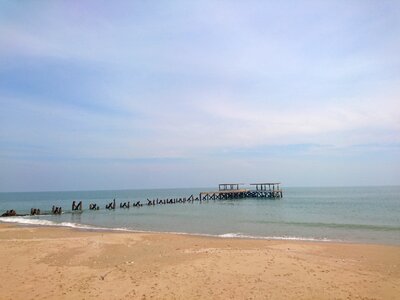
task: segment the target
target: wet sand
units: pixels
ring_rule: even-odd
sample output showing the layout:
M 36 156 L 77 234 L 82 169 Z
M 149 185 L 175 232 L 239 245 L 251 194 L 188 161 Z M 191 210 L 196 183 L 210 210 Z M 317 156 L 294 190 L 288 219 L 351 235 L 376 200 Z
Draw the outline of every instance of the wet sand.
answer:
M 50 227 L 28 227 L 0 224 L 0 299 L 398 299 L 400 294 L 400 246 L 334 243 L 229 239 L 166 234 L 99 232 Z

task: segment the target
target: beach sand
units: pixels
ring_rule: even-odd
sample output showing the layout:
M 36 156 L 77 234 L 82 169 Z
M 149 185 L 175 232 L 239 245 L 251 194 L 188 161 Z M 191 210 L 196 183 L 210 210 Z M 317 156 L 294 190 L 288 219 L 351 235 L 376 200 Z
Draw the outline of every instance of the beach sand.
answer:
M 99 232 L 50 227 L 26 227 L 0 224 L 0 299 L 400 299 L 400 246 L 312 242 L 278 241 L 218 238 L 168 234 Z

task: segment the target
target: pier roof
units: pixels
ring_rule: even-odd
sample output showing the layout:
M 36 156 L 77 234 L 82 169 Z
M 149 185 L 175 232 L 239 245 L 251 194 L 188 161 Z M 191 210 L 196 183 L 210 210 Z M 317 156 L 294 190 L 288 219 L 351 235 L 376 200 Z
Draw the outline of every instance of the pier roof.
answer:
M 239 190 L 239 185 L 244 185 L 240 183 L 222 183 L 224 184 L 219 184 L 219 188 L 220 192 L 222 190 Z
M 276 182 L 274 183 L 252 183 L 249 185 L 275 185 L 280 184 L 282 183 Z

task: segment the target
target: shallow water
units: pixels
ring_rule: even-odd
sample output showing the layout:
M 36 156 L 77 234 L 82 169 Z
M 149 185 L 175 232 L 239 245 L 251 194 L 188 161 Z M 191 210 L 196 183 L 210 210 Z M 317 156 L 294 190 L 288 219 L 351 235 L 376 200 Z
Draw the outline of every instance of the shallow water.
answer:
M 187 197 L 193 194 L 198 195 L 200 191 L 212 190 L 212 188 L 102 191 L 66 192 L 0 193 L 0 212 L 13 208 L 19 213 L 28 213 L 32 207 L 40 208 L 42 212 L 50 210 L 52 205 L 63 206 L 64 213 L 60 216 L 45 215 L 34 217 L 0 218 L 0 222 L 8 221 L 29 224 L 35 224 L 142 231 L 173 232 L 212 235 L 227 237 L 249 237 L 275 239 L 321 240 L 394 244 L 400 244 L 400 186 L 394 187 L 347 187 L 335 188 L 283 187 L 284 198 L 275 200 L 269 199 L 213 200 L 192 203 L 150 206 L 144 206 L 139 208 L 119 209 L 119 202 L 129 201 L 134 202 L 140 200 L 145 204 L 147 199 Z M 70 213 L 72 200 L 83 201 L 84 209 L 82 213 Z M 114 197 L 117 201 L 117 210 L 109 211 L 104 209 L 106 203 L 111 202 Z M 92 201 L 101 206 L 100 211 L 91 211 L 87 208 Z

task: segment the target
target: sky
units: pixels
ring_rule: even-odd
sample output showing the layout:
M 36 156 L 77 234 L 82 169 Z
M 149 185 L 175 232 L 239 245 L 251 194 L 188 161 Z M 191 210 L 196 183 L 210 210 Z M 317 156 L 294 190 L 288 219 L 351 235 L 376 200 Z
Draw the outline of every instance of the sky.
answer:
M 27 191 L 194 187 L 211 187 L 223 182 L 282 182 L 283 186 L 398 185 L 400 179 L 400 1 L 310 1 L 14 1 L 1 0 L 0 5 L 0 191 Z

